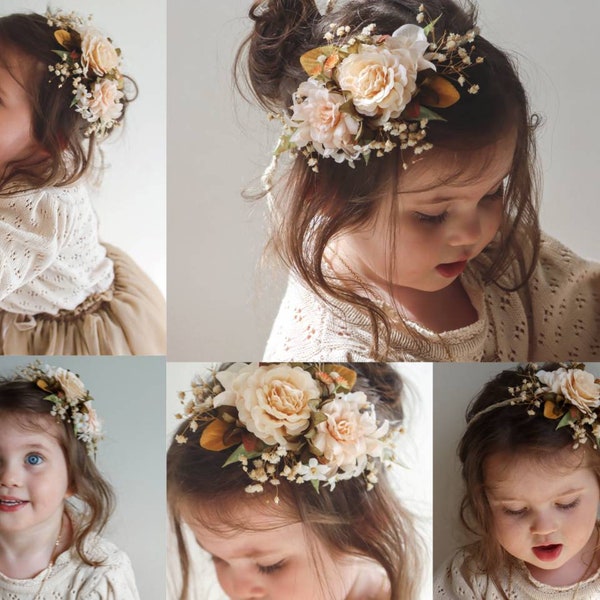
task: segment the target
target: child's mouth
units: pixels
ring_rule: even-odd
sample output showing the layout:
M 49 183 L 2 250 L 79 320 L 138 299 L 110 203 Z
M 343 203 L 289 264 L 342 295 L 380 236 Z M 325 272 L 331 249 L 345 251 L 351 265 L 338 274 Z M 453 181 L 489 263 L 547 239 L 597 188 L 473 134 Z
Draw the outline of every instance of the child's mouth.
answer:
M 467 264 L 466 260 L 449 263 L 443 263 L 436 266 L 436 269 L 441 276 L 448 278 L 453 278 L 462 273 L 465 268 Z
M 548 544 L 550 545 L 532 547 L 532 551 L 539 560 L 546 561 L 552 561 L 556 559 L 560 554 L 562 550 L 563 546 L 562 544 Z
M 18 510 L 27 504 L 27 501 L 19 500 L 15 498 L 5 498 L 0 500 L 0 512 L 13 512 Z

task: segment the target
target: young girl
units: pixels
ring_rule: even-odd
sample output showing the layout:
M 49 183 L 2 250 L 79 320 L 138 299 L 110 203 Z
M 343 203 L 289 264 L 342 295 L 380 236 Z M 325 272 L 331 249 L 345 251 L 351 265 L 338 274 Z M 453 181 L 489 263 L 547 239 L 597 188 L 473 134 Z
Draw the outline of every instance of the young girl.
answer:
M 273 0 L 254 3 L 249 13 L 255 28 L 246 43 L 249 85 L 261 105 L 282 119 L 283 131 L 265 180 L 272 207 L 271 247 L 292 273 L 265 352 L 267 360 L 317 360 L 369 359 L 447 361 L 551 360 L 568 356 L 600 357 L 600 266 L 583 261 L 552 238 L 539 235 L 533 138 L 536 121 L 529 112 L 527 97 L 513 65 L 506 54 L 478 34 L 473 9 L 465 10 L 450 0 L 401 0 L 329 2 L 322 13 L 313 0 Z M 284 170 L 278 163 L 288 157 Z
M 461 506 L 461 521 L 479 540 L 461 549 L 438 573 L 434 582 L 434 598 L 504 600 L 515 598 L 520 600 L 550 598 L 558 600 L 588 599 L 600 597 L 600 532 L 597 521 L 597 513 L 600 503 L 600 454 L 599 449 L 600 381 L 580 364 L 554 364 L 540 366 L 532 365 L 502 372 L 486 385 L 467 411 L 467 428 L 458 448 L 466 491 Z
M 129 558 L 111 543 L 99 537 L 110 516 L 114 500 L 112 489 L 93 463 L 97 444 L 102 435 L 91 397 L 80 379 L 68 370 L 33 364 L 0 383 L 0 597 L 23 600 L 61 600 L 91 598 L 119 600 L 139 599 Z
M 185 420 L 170 444 L 167 461 L 167 495 L 181 563 L 182 585 L 171 597 L 180 599 L 207 598 L 206 578 L 196 581 L 192 572 L 200 566 L 192 561 L 193 546 L 199 546 L 211 555 L 220 585 L 228 598 L 273 598 L 325 600 L 407 599 L 418 598 L 418 585 L 424 566 L 420 561 L 420 543 L 409 514 L 400 504 L 380 466 L 393 460 L 403 412 L 400 402 L 402 382 L 390 364 L 343 364 L 235 364 L 222 366 L 204 380 L 193 380 L 191 398 L 181 392 Z M 190 543 L 184 536 L 189 527 L 196 540 Z
M 4 254 L 0 266 L 0 354 L 161 354 L 165 353 L 164 300 L 154 284 L 121 250 L 99 243 L 97 219 L 85 187 L 85 175 L 91 171 L 100 141 L 107 138 L 121 122 L 131 97 L 126 78 L 121 72 L 121 51 L 87 21 L 74 14 L 50 13 L 45 16 L 34 14 L 15 14 L 0 18 L 0 133 L 0 237 Z

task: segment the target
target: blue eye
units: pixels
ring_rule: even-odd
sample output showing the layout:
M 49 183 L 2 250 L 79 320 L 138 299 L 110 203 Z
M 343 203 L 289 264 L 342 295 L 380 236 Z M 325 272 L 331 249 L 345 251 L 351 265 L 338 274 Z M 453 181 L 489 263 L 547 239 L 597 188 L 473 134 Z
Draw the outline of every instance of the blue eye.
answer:
M 26 460 L 27 464 L 32 465 L 38 465 L 42 463 L 44 459 L 38 454 L 31 454 L 26 457 Z
M 271 574 L 283 568 L 284 564 L 285 564 L 285 560 L 284 559 L 272 565 L 263 566 L 261 565 L 257 565 L 259 572 L 265 574 Z

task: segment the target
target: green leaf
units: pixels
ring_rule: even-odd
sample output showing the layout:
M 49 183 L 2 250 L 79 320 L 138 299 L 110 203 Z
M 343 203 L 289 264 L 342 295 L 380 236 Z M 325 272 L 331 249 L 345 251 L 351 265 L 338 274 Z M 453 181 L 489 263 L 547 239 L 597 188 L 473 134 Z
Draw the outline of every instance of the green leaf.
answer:
M 239 461 L 243 455 L 249 459 L 257 458 L 261 456 L 262 452 L 247 452 L 242 443 L 228 458 L 222 466 L 224 467 Z
M 558 424 L 556 428 L 557 429 L 567 426 L 573 419 L 570 413 L 570 411 L 567 411 L 562 418 Z
M 320 494 L 319 488 L 320 484 L 320 481 L 316 479 L 310 480 L 311 482 L 311 483 L 316 491 L 316 492 Z
M 421 105 L 419 114 L 418 118 L 419 120 L 424 118 L 430 120 L 446 121 L 447 120 L 436 113 L 432 110 L 426 107 Z
M 59 56 L 63 61 L 67 61 L 67 60 L 69 56 L 69 52 L 65 50 L 52 50 L 52 52 L 53 52 Z
M 312 417 L 312 421 L 314 425 L 315 426 L 325 421 L 327 421 L 327 416 L 325 413 L 321 412 L 315 412 Z
M 431 22 L 425 27 L 424 26 L 423 30 L 426 36 L 430 36 L 429 35 L 433 30 L 435 26 L 435 25 L 441 17 L 441 13 L 438 17 Z

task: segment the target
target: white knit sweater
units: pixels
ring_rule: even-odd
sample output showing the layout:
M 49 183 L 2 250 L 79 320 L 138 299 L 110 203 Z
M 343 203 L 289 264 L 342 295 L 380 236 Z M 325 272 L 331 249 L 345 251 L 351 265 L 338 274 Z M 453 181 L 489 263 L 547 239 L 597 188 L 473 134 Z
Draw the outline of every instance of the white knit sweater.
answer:
M 485 251 L 470 263 L 460 280 L 478 314 L 477 321 L 463 328 L 438 334 L 413 323 L 403 324 L 397 320 L 385 359 L 391 361 L 537 361 L 600 360 L 600 264 L 583 260 L 552 238 L 543 236 L 538 264 L 526 287 L 507 293 L 494 284 L 484 284 L 481 275 L 492 261 Z M 328 306 L 294 278 L 290 278 L 289 284 L 269 338 L 264 358 L 268 361 L 310 361 L 373 360 L 370 349 L 373 338 L 367 316 L 350 305 L 334 300 Z M 503 287 L 513 286 L 516 273 L 509 272 L 502 277 Z M 418 343 L 410 331 L 420 333 L 427 343 Z
M 434 600 L 503 600 L 503 596 L 499 593 L 498 588 L 489 581 L 486 575 L 477 571 L 473 564 L 468 551 L 460 550 L 439 569 L 434 578 L 433 594 Z M 501 587 L 510 600 L 590 600 L 600 598 L 600 570 L 584 581 L 563 587 L 556 587 L 544 584 L 533 578 L 523 563 L 519 564 L 511 569 L 507 569 L 501 573 L 500 578 Z
M 0 598 L 6 600 L 139 600 L 133 572 L 129 558 L 113 544 L 100 538 L 93 538 L 88 546 L 94 559 L 101 559 L 105 562 L 102 566 L 94 567 L 84 564 L 72 549 L 66 551 L 57 557 L 54 565 L 31 579 L 21 580 L 12 579 L 0 574 Z
M 51 188 L 0 196 L 0 308 L 10 312 L 33 315 L 40 313 L 56 314 L 61 309 L 72 310 L 92 294 L 107 291 L 113 280 L 113 264 L 107 257 L 105 248 L 99 243 L 97 218 L 84 185 L 77 184 L 71 187 Z

